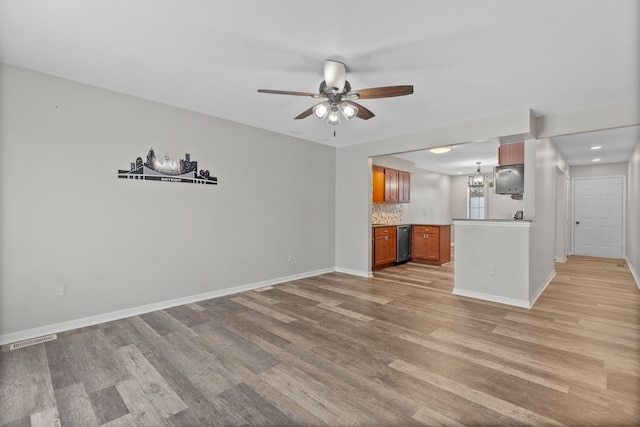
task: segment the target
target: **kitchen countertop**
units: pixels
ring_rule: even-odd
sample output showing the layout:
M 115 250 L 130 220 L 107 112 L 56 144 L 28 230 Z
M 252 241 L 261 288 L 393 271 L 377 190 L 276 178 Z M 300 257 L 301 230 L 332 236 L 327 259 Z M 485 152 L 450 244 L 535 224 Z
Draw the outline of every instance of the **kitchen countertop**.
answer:
M 422 226 L 441 226 L 450 225 L 452 224 L 448 224 L 428 223 L 411 223 L 409 224 L 372 224 L 372 227 L 388 227 L 407 226 L 411 226 L 415 225 Z
M 516 220 L 514 219 L 470 219 L 456 218 L 452 220 L 455 221 L 466 221 L 487 222 L 531 222 L 531 220 L 523 219 Z

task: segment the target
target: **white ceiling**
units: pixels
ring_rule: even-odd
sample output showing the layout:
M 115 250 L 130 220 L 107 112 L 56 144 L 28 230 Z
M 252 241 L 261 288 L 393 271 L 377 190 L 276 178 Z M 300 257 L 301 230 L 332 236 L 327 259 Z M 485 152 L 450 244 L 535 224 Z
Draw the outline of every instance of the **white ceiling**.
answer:
M 30 69 L 320 143 L 342 147 L 519 109 L 532 109 L 537 115 L 550 115 L 597 106 L 639 100 L 639 28 L 640 4 L 637 0 L 428 0 L 364 0 L 308 2 L 296 0 L 239 0 L 235 1 L 153 0 L 0 0 L 0 61 Z M 334 129 L 312 117 L 301 120 L 292 119 L 316 102 L 311 98 L 256 93 L 259 88 L 316 92 L 322 77 L 323 63 L 327 58 L 342 60 L 347 66 L 347 78 L 354 89 L 403 84 L 414 84 L 413 96 L 359 101 L 377 116 L 367 121 L 355 119 Z M 585 161 L 583 151 L 573 149 L 592 143 L 578 135 L 557 140 L 569 163 Z M 638 140 L 638 131 L 615 134 L 616 142 L 626 138 Z M 476 158 L 470 160 L 474 169 Z
M 444 174 L 449 175 L 467 175 L 474 174 L 477 169 L 477 162 L 481 162 L 480 166 L 483 173 L 488 173 L 492 171 L 494 166 L 498 166 L 498 153 L 499 141 L 497 140 L 477 141 L 453 146 L 450 152 L 438 154 L 424 150 L 408 153 L 402 153 L 393 155 L 396 157 L 414 162 L 416 167 L 422 169 Z
M 629 158 L 636 144 L 640 139 L 640 126 L 632 126 L 622 128 L 554 137 L 552 139 L 563 156 L 571 166 L 626 162 Z M 498 166 L 498 140 L 472 142 L 453 146 L 451 152 L 440 154 L 435 154 L 425 150 L 407 153 L 394 154 L 396 157 L 414 162 L 416 167 L 427 170 L 448 175 L 467 175 L 475 173 L 477 167 L 476 162 L 481 162 L 481 169 L 483 173 L 490 173 L 494 166 Z

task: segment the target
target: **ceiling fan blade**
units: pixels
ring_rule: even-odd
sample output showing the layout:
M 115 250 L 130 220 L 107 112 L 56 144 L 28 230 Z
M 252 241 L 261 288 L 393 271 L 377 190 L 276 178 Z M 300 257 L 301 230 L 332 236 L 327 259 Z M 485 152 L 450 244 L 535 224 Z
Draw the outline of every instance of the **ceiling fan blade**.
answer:
M 364 120 L 368 120 L 376 115 L 363 106 L 359 104 L 352 101 L 346 100 L 344 102 L 353 106 L 357 108 L 358 110 L 356 116 Z
M 298 115 L 293 119 L 302 119 L 307 117 L 313 114 L 313 108 L 315 107 L 311 107 L 306 110 Z
M 300 92 L 292 91 L 274 90 L 262 89 L 258 89 L 258 92 L 261 93 L 280 94 L 285 95 L 304 96 L 308 96 L 314 98 L 320 98 L 323 96 L 317 93 Z
M 346 79 L 346 69 L 345 65 L 341 62 L 330 60 L 326 60 L 324 66 L 324 79 L 328 88 L 330 89 L 335 88 L 338 93 L 342 92 L 344 88 Z
M 392 86 L 372 88 L 358 90 L 354 90 L 350 92 L 358 95 L 357 99 L 369 99 L 384 98 L 401 96 L 413 94 L 413 85 L 403 85 L 401 86 Z

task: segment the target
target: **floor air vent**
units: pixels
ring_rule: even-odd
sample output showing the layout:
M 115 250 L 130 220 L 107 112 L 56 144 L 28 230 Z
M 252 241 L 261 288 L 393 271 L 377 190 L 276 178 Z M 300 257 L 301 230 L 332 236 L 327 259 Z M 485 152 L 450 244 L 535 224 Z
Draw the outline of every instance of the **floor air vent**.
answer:
M 50 341 L 57 339 L 57 335 L 55 334 L 48 335 L 23 341 L 16 343 L 10 344 L 10 350 L 13 350 L 42 343 Z

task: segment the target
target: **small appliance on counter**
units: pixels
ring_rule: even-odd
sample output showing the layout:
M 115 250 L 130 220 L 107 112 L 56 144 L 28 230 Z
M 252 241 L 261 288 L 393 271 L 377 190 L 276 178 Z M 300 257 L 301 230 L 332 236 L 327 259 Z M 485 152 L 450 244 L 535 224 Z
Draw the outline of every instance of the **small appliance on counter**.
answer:
M 523 218 L 523 212 L 522 210 L 518 210 L 513 217 L 516 220 L 522 220 Z

